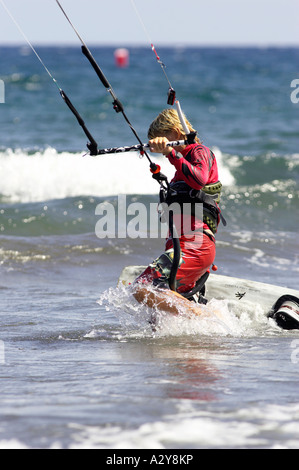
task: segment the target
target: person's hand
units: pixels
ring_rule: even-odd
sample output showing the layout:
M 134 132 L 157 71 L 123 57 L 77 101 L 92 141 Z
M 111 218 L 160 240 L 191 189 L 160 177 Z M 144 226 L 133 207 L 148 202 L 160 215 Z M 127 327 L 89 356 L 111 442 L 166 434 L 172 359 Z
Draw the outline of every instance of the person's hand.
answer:
M 172 147 L 166 145 L 170 141 L 165 137 L 157 137 L 149 141 L 150 149 L 151 152 L 156 153 L 161 153 L 165 155 L 166 156 L 170 154 L 173 149 Z

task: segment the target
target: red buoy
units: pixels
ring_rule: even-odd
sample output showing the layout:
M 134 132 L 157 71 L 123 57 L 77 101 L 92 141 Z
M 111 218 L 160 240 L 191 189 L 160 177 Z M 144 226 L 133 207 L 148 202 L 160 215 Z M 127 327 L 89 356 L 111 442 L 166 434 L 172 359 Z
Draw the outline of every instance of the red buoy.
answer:
M 115 50 L 114 54 L 115 62 L 118 67 L 127 67 L 129 63 L 129 53 L 128 49 L 124 48 L 119 48 Z

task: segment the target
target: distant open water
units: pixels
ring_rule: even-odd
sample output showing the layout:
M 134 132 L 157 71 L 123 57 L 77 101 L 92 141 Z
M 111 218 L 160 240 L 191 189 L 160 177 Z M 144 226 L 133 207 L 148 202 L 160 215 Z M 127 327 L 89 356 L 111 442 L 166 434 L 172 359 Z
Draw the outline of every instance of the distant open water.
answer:
M 254 311 L 240 311 L 238 317 L 232 315 L 224 301 L 218 303 L 226 322 L 167 320 L 160 331 L 153 333 L 147 321 L 144 309 L 136 304 L 125 290 L 116 288 L 118 276 L 125 265 L 145 265 L 160 253 L 165 243 L 160 239 L 140 238 L 98 239 L 95 234 L 97 205 L 106 201 L 117 207 L 118 195 L 127 194 L 127 202 L 157 203 L 158 186 L 149 173 L 146 158 L 140 159 L 137 153 L 93 158 L 85 155 L 85 136 L 59 95 L 58 90 L 27 47 L 0 48 L 0 77 L 5 83 L 5 104 L 0 105 L 1 140 L 0 145 L 0 293 L 1 297 L 0 362 L 0 448 L 23 448 L 182 449 L 213 448 L 299 448 L 298 362 L 292 360 L 297 332 L 283 332 L 267 319 L 257 304 Z M 220 226 L 217 238 L 218 273 L 298 289 L 298 149 L 299 105 L 291 102 L 291 81 L 299 76 L 299 49 L 162 48 L 160 52 L 183 108 L 204 142 L 215 151 L 224 188 L 221 207 L 228 223 L 227 227 Z M 37 50 L 52 73 L 84 118 L 87 126 L 101 147 L 135 144 L 134 136 L 121 116 L 113 111 L 110 97 L 78 48 L 42 48 Z M 145 143 L 148 125 L 166 104 L 167 84 L 149 49 L 130 48 L 130 66 L 124 69 L 115 67 L 112 48 L 92 48 L 93 53 L 123 104 L 130 119 Z M 174 170 L 165 159 L 152 155 L 170 178 Z

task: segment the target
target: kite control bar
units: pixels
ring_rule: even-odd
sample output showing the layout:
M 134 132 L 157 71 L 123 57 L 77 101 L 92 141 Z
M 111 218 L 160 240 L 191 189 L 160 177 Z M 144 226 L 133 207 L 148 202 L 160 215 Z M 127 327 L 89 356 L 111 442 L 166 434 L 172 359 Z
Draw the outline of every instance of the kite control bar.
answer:
M 149 149 L 150 147 L 149 143 L 139 144 L 130 146 L 116 147 L 102 149 L 98 150 L 97 155 L 120 153 L 132 151 L 138 151 L 142 152 L 145 149 Z M 176 146 L 187 145 L 188 141 L 186 140 L 178 140 L 176 141 L 172 141 L 167 143 L 167 146 L 172 147 Z

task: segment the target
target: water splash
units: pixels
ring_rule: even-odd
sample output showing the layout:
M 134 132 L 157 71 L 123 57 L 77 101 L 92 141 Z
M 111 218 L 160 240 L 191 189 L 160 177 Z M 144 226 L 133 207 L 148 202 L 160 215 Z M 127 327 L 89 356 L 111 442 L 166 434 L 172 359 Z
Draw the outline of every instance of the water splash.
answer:
M 207 305 L 199 305 L 198 308 L 201 311 L 199 316 L 194 315 L 190 316 L 188 309 L 180 308 L 180 315 L 173 315 L 169 313 L 159 311 L 157 308 L 152 309 L 144 305 L 137 302 L 132 295 L 132 290 L 123 286 L 119 286 L 116 288 L 110 288 L 101 295 L 97 303 L 104 307 L 107 311 L 111 312 L 116 316 L 124 331 L 124 335 L 135 335 L 147 337 L 152 336 L 182 336 L 186 335 L 219 336 L 245 337 L 276 333 L 280 330 L 266 318 L 264 310 L 258 305 L 252 305 L 240 308 L 237 303 L 233 304 L 225 300 L 211 299 Z

